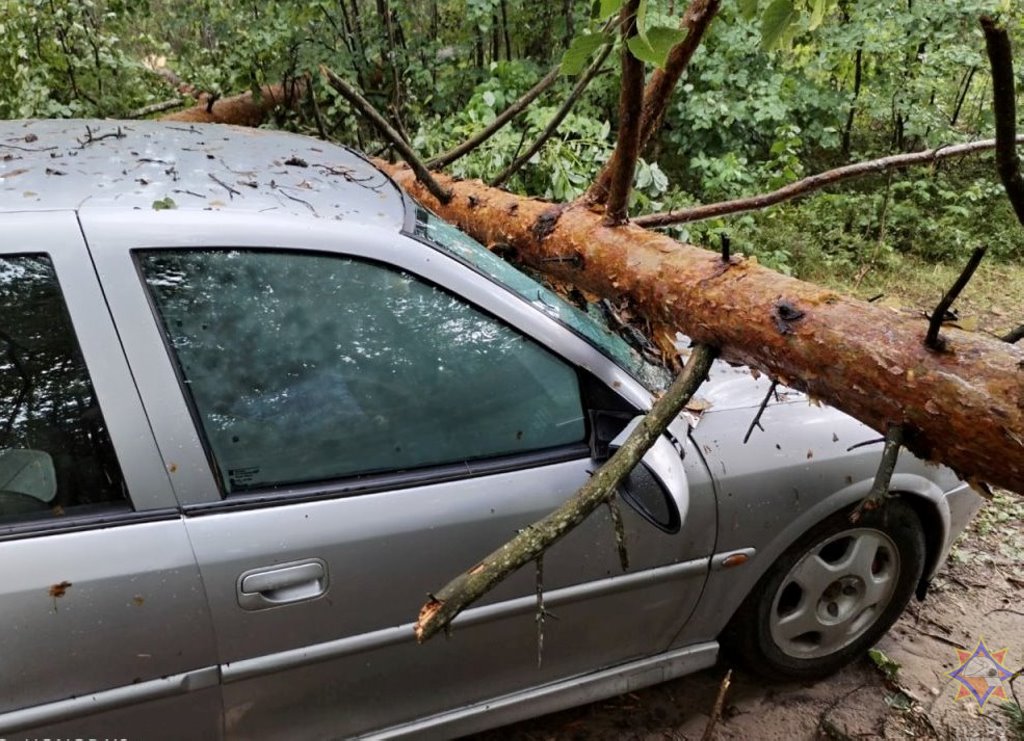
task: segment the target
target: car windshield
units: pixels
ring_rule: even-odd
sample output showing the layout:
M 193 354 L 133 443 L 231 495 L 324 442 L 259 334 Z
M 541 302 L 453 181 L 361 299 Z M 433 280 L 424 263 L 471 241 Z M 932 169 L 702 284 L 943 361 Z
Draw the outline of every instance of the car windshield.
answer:
M 604 314 L 599 307 L 589 303 L 587 312 L 579 309 L 493 253 L 481 244 L 428 210 L 417 206 L 415 234 L 473 267 L 543 311 L 585 338 L 639 381 L 649 390 L 659 392 L 668 387 L 672 377 L 666 368 L 645 358 L 610 327 Z

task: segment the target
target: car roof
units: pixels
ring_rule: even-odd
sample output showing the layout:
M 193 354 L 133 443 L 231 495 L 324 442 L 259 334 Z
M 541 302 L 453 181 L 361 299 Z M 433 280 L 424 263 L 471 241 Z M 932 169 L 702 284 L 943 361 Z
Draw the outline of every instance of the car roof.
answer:
M 406 217 L 403 194 L 389 178 L 360 155 L 342 146 L 286 132 L 221 125 L 150 121 L 69 120 L 0 121 L 0 212 L 112 208 L 125 209 L 178 209 L 265 212 L 351 221 L 400 230 Z

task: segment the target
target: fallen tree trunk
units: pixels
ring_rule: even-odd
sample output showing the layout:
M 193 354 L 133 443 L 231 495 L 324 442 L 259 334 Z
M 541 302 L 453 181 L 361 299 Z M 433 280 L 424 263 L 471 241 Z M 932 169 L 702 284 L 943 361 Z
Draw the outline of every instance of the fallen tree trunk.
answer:
M 905 447 L 923 459 L 944 462 L 964 476 L 1024 493 L 1024 350 L 984 335 L 945 328 L 943 352 L 930 349 L 923 344 L 928 322 L 772 272 L 750 260 L 734 257 L 726 263 L 716 254 L 631 225 L 607 227 L 600 216 L 581 205 L 555 205 L 511 194 L 474 181 L 459 181 L 440 175 L 434 176 L 455 195 L 446 205 L 433 198 L 405 166 L 380 163 L 418 200 L 487 245 L 502 243 L 512 247 L 524 263 L 604 297 L 629 300 L 646 318 L 673 326 L 700 342 L 720 348 L 723 359 L 757 368 L 838 408 L 880 431 L 903 424 Z
M 279 107 L 293 107 L 300 101 L 306 90 L 305 81 L 297 79 L 284 84 L 267 85 L 262 87 L 258 97 L 250 92 L 212 101 L 206 100 L 191 108 L 163 116 L 160 120 L 199 123 L 219 123 L 255 127 L 261 125 L 272 111 Z

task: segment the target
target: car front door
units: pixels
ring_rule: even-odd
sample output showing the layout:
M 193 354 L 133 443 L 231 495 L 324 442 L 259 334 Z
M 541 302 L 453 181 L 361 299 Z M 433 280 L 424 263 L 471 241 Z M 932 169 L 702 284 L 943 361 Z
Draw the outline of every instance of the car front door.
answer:
M 544 557 L 543 582 L 549 609 L 559 618 L 544 621 L 543 655 L 538 656 L 534 569 L 520 571 L 462 617 L 451 637 L 416 646 L 411 624 L 427 594 L 554 508 L 583 484 L 595 466 L 587 444 L 595 405 L 624 415 L 647 401 L 635 381 L 555 322 L 456 262 L 396 234 L 304 222 L 301 229 L 269 219 L 258 229 L 203 214 L 173 214 L 174 228 L 144 229 L 141 216 L 90 215 L 85 228 L 147 405 L 187 515 L 187 527 L 202 569 L 217 632 L 229 737 L 336 737 L 368 733 L 665 650 L 691 612 L 706 576 L 713 539 L 713 499 L 702 490 L 689 498 L 688 527 L 679 535 L 663 534 L 623 508 L 632 572 L 623 578 L 610 517 L 601 511 Z M 168 232 L 193 246 L 201 237 L 205 248 L 175 247 Z
M 0 737 L 174 737 L 173 727 L 196 739 L 221 736 L 221 702 L 212 626 L 193 552 L 73 212 L 0 214 L 0 476 L 0 722 Z

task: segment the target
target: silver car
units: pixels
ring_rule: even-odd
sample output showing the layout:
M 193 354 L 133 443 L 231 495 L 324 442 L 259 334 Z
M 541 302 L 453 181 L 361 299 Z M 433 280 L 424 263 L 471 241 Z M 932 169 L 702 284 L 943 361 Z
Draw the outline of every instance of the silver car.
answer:
M 666 372 L 606 327 L 598 307 L 574 307 L 413 202 L 369 162 L 342 147 L 279 132 L 147 122 L 0 122 L 0 736 L 22 737 L 221 738 L 451 737 L 619 693 L 712 666 L 723 643 L 765 674 L 813 678 L 838 668 L 876 640 L 933 574 L 981 501 L 949 471 L 903 455 L 891 484 L 898 497 L 853 525 L 847 513 L 869 490 L 881 449 L 872 430 L 791 390 L 779 390 L 744 443 L 768 380 L 718 364 L 693 411 L 677 419 L 621 492 L 630 569 L 620 567 L 610 516 L 602 510 L 553 548 L 543 560 L 548 619 L 538 663 L 533 569 L 518 573 L 457 619 L 450 638 L 416 645 L 411 624 L 427 594 L 575 492 L 667 381 Z

